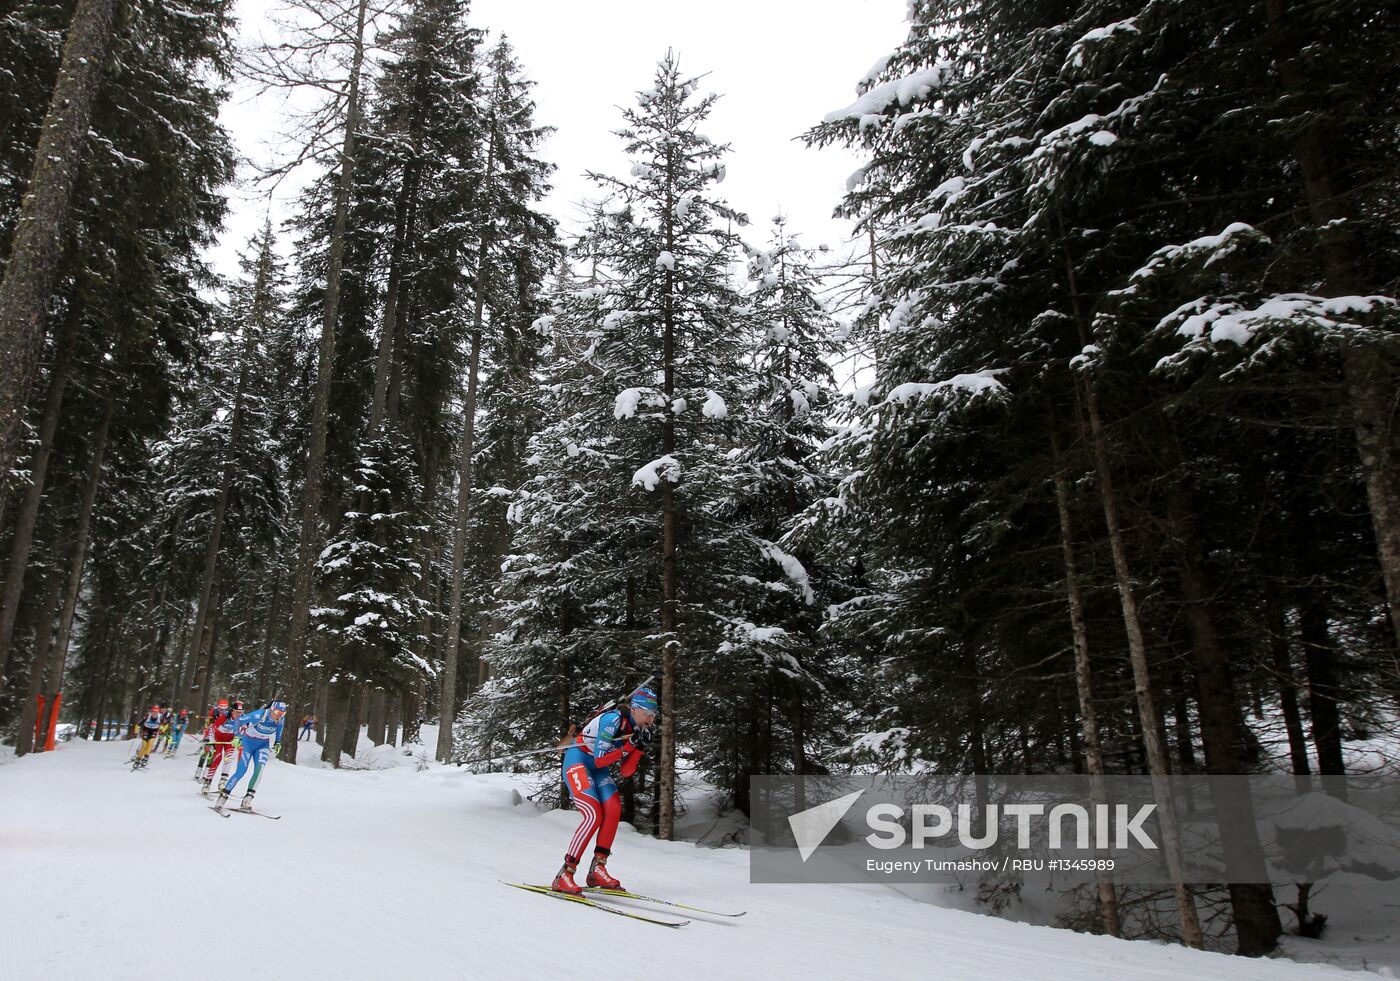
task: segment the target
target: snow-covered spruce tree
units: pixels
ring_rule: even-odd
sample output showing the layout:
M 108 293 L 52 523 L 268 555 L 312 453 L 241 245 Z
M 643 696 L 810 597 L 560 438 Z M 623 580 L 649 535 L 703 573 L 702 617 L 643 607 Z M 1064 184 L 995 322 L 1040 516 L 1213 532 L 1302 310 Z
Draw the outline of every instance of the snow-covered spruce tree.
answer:
M 387 430 L 401 430 L 401 411 L 406 408 L 417 437 L 436 425 L 459 359 L 454 353 L 464 331 L 462 292 L 474 235 L 470 212 L 481 177 L 482 115 L 480 111 L 478 53 L 482 32 L 466 24 L 467 5 L 453 0 L 425 0 L 404 5 L 398 23 L 378 39 L 389 54 L 375 82 L 369 103 L 349 221 L 348 258 L 345 297 L 346 327 L 363 329 L 363 341 L 336 366 L 358 380 L 360 403 L 345 406 L 362 419 L 345 445 L 330 447 L 333 472 L 340 449 L 350 449 L 358 459 L 373 455 L 369 449 Z M 416 696 L 423 678 L 414 678 L 408 688 L 345 689 L 355 673 L 334 671 L 335 649 L 321 655 L 338 681 L 331 695 L 335 705 L 368 697 L 373 710 L 372 741 L 381 741 L 383 707 L 410 691 Z M 338 725 L 345 713 L 332 706 L 323 755 L 334 761 L 342 748 L 353 756 L 359 727 Z M 437 479 L 446 441 L 440 438 L 405 446 L 416 473 Z M 362 493 L 345 490 L 336 497 L 336 512 L 365 510 Z M 387 509 L 422 514 L 431 504 L 423 497 L 381 505 Z M 405 384 L 413 389 L 405 400 Z
M 58 275 L 45 322 L 56 356 L 42 393 L 29 403 L 37 456 L 47 448 L 53 465 L 47 484 L 35 480 L 33 521 L 16 522 L 6 555 L 35 543 L 27 539 L 36 527 L 62 527 L 45 519 L 41 503 L 83 512 L 88 468 L 62 446 L 92 444 L 109 394 L 116 406 L 110 428 L 112 442 L 159 439 L 169 425 L 179 377 L 212 313 L 199 288 L 210 280 L 201 253 L 224 212 L 224 200 L 215 192 L 232 174 L 232 156 L 226 136 L 218 126 L 219 82 L 227 69 L 226 22 L 200 4 L 159 5 L 136 4 L 118 21 L 110 67 L 87 135 L 92 144 L 77 177 Z M 143 466 L 150 454 L 115 454 L 105 465 Z M 30 650 L 13 658 L 0 651 L 0 661 L 29 661 Z M 22 588 L 27 577 L 7 577 L 6 587 Z M 10 72 L 24 66 L 6 64 L 0 74 L 15 81 Z M 23 636 L 37 640 L 36 625 L 26 625 Z M 13 515 L 28 509 L 21 498 Z M 28 9 L 10 27 L 36 12 Z M 27 50 L 37 56 L 42 44 Z
M 739 444 L 727 455 L 732 470 L 715 513 L 747 542 L 736 563 L 708 582 L 706 606 L 724 632 L 717 649 L 696 648 L 687 677 L 693 703 L 685 736 L 700 769 L 747 814 L 750 774 L 807 771 L 807 737 L 826 727 L 822 719 L 832 706 L 830 648 L 819 635 L 825 609 L 834 600 L 832 571 L 816 563 L 812 550 L 780 544 L 799 514 L 832 489 L 817 463 L 817 449 L 832 436 L 830 417 L 839 401 L 830 365 L 839 357 L 836 325 L 824 308 L 814 252 L 801 247 L 778 217 L 766 249 L 750 249 L 745 337 L 747 370 L 738 391 L 746 425 L 735 434 Z
M 1033 598 L 1054 584 L 1055 519 L 1044 511 L 1046 475 L 1090 471 L 1094 481 L 1070 486 L 1100 568 L 1111 568 L 1122 611 L 1116 626 L 1105 616 L 1103 578 L 1088 590 L 1088 637 L 1095 651 L 1129 647 L 1138 719 L 1122 714 L 1123 662 L 1095 655 L 1096 697 L 1108 701 L 1106 736 L 1142 743 L 1154 774 L 1168 767 L 1157 701 L 1173 706 L 1179 766 L 1194 766 L 1198 744 L 1208 773 L 1247 773 L 1257 748 L 1240 735 L 1247 687 L 1275 685 L 1256 669 L 1262 655 L 1280 663 L 1329 646 L 1326 608 L 1343 609 L 1370 634 L 1361 594 L 1303 588 L 1331 571 L 1359 585 L 1370 576 L 1287 532 L 1340 497 L 1359 505 L 1360 473 L 1386 579 L 1390 513 L 1377 400 L 1387 401 L 1390 300 L 1337 298 L 1387 293 L 1394 279 L 1393 196 L 1385 174 L 1394 134 L 1378 122 L 1394 61 L 1299 42 L 1357 14 L 1350 5 L 1225 5 L 1203 13 L 1141 3 L 1080 3 L 1055 9 L 989 1 L 983 4 L 915 3 L 909 42 L 873 72 L 853 105 L 832 115 L 818 136 L 860 141 L 872 155 L 848 202 L 853 214 L 891 230 L 880 304 L 890 321 L 873 393 L 882 409 L 902 383 L 934 383 L 985 368 L 1001 370 L 1003 413 L 939 421 L 932 431 L 905 430 L 918 465 L 964 466 L 937 501 L 966 500 L 954 511 L 918 502 L 921 525 L 957 548 L 928 573 L 957 604 L 923 619 L 975 658 L 970 675 L 1023 694 L 1037 671 L 1007 674 L 1002 659 L 1049 667 L 1062 641 L 1012 626 L 1036 622 Z M 1020 744 L 1042 761 L 1063 730 L 1064 689 L 1048 683 L 1033 710 L 1000 719 L 979 714 L 993 757 Z M 837 501 L 856 517 L 865 506 L 906 506 L 897 472 L 875 468 L 882 441 L 869 438 L 844 460 L 855 476 Z M 1240 950 L 1271 949 L 1279 928 L 1267 890 L 1231 888 Z M 1336 729 L 1325 652 L 1301 661 L 1319 670 L 1321 730 Z M 1315 428 L 1342 418 L 1357 429 L 1353 460 Z M 1214 382 L 1233 366 L 1237 343 L 1258 353 L 1234 392 Z M 1380 47 L 1394 45 L 1395 21 L 1377 10 L 1363 15 Z M 1310 479 L 1300 484 L 1281 445 L 1301 448 Z M 1206 385 L 1182 385 L 1211 353 Z M 914 731 L 957 746 L 937 723 Z M 1338 767 L 1341 739 L 1328 736 L 1326 755 Z M 984 565 L 972 576 L 950 575 L 966 560 Z M 883 576 L 899 550 L 868 564 Z M 1344 540 L 1359 540 L 1347 522 L 1331 522 Z M 920 624 L 908 611 L 884 624 Z M 1342 146 L 1355 167 L 1335 167 Z M 1274 635 L 1282 659 L 1259 640 Z M 1269 528 L 1267 543 L 1246 529 Z
M 443 760 L 453 757 L 454 725 L 459 703 L 458 669 L 466 646 L 472 667 L 479 665 L 484 625 L 479 614 L 486 607 L 506 548 L 504 517 L 498 495 L 488 498 L 477 491 L 487 481 L 504 478 L 512 489 L 518 484 L 524 437 L 534 420 L 523 408 L 530 403 L 527 397 L 517 406 L 501 399 L 506 393 L 525 394 L 538 353 L 539 340 L 529 325 L 544 311 L 544 282 L 559 257 L 555 223 L 538 209 L 553 167 L 539 158 L 539 144 L 548 130 L 535 125 L 531 86 L 505 40 L 494 45 L 482 69 L 485 75 L 481 100 L 483 175 L 476 185 L 469 212 L 475 237 L 470 265 L 473 299 L 466 343 L 466 383 L 462 401 L 460 440 L 457 449 L 446 628 L 438 706 L 441 725 L 436 753 Z M 505 451 L 493 458 L 505 471 L 477 473 L 478 448 Z M 475 572 L 468 587 L 464 572 L 470 565 Z M 477 502 L 496 501 L 485 509 Z
M 696 97 L 698 79 L 683 78 L 673 54 L 659 64 L 654 84 L 625 113 L 621 135 L 634 160 L 629 177 L 594 176 L 608 196 L 577 256 L 597 271 L 565 294 L 550 326 L 554 339 L 550 423 L 531 440 L 535 470 L 511 506 L 517 534 L 503 580 L 506 627 L 491 659 L 497 675 L 481 700 L 525 686 L 556 693 L 550 720 L 557 725 L 617 686 L 654 671 L 661 677 L 664 725 L 659 749 L 658 834 L 672 834 L 677 716 L 687 697 L 679 672 L 699 645 L 719 643 L 720 624 L 707 614 L 699 597 L 723 570 L 733 568 L 745 540 L 742 529 L 721 522 L 718 508 L 736 472 L 727 452 L 735 445 L 726 397 L 738 400 L 741 350 L 740 303 L 729 277 L 738 244 L 729 227 L 740 219 L 709 191 L 723 175 L 723 149 L 698 131 L 717 96 Z M 539 654 L 526 671 L 522 660 L 531 649 Z
M 413 652 L 414 640 L 424 612 L 417 591 L 421 576 L 416 549 L 422 529 L 410 507 L 422 496 L 406 444 L 391 432 L 367 442 L 351 488 L 360 509 L 346 512 L 342 526 L 323 551 L 318 562 L 318 573 L 328 604 L 313 611 L 316 632 L 325 636 L 336 652 L 330 691 L 343 693 L 330 701 L 330 733 L 359 724 L 357 719 L 347 720 L 351 690 L 358 685 L 375 685 L 402 691 L 432 674 L 431 666 Z

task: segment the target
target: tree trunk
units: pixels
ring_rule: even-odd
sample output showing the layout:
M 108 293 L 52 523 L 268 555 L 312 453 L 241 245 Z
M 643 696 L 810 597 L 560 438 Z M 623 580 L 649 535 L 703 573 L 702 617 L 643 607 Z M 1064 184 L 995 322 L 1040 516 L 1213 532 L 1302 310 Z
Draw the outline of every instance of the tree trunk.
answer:
M 1061 548 L 1075 657 L 1075 677 L 1086 769 L 1089 776 L 1091 804 L 1096 808 L 1107 800 L 1103 779 L 1105 768 L 1096 710 L 1093 699 L 1092 671 L 1083 602 L 1075 552 L 1075 538 L 1070 505 L 1068 481 L 1064 472 L 1059 466 L 1060 454 L 1057 435 L 1052 421 L 1051 443 L 1057 465 L 1053 480 L 1061 534 Z M 1111 872 L 1097 872 L 1097 900 L 1105 932 L 1113 937 L 1122 936 L 1116 891 Z
M 439 728 L 435 757 L 441 762 L 450 761 L 453 755 L 453 728 L 457 706 L 457 682 L 462 619 L 462 600 L 466 539 L 472 478 L 472 453 L 480 360 L 482 304 L 483 294 L 478 290 L 476 314 L 477 329 L 472 332 L 470 347 L 468 388 L 464 410 L 463 429 L 458 472 L 458 494 L 454 527 L 451 597 L 448 629 L 443 652 L 443 669 L 439 699 Z
M 73 349 L 82 315 L 82 304 L 75 299 L 71 303 L 62 328 L 54 343 L 54 362 L 50 371 L 39 431 L 39 442 L 31 467 L 30 483 L 16 517 L 9 560 L 5 573 L 3 596 L 0 600 L 0 691 L 4 690 L 11 659 L 11 646 L 35 529 L 46 482 L 46 475 L 70 370 Z M 0 481 L 5 480 L 0 470 Z
M 336 768 L 340 768 L 341 749 L 351 707 L 350 689 L 353 683 L 348 679 L 343 677 L 327 684 L 327 694 L 326 722 L 321 759 Z
M 228 441 L 224 451 L 224 463 L 206 548 L 199 598 L 191 644 L 202 644 L 204 628 L 209 619 L 217 574 L 221 539 L 227 506 L 231 493 L 243 428 L 244 404 L 248 375 L 257 337 L 253 328 L 246 331 L 236 388 Z M 254 309 L 263 302 L 268 287 L 265 263 L 260 262 L 254 293 Z M 201 717 L 208 706 L 206 697 L 202 694 Z
M 1312 39 L 1290 21 L 1290 0 L 1267 0 L 1265 7 L 1269 38 L 1285 94 L 1312 111 L 1295 137 L 1294 149 L 1311 216 L 1317 228 L 1325 291 L 1333 297 L 1382 291 L 1383 284 L 1374 281 L 1352 231 L 1356 218 L 1354 198 L 1348 197 L 1343 168 L 1335 158 L 1329 131 L 1337 126 L 1326 105 L 1312 105 L 1306 91 L 1305 62 L 1301 51 Z M 1394 378 L 1379 350 L 1351 337 L 1344 342 L 1343 374 L 1352 404 L 1352 419 L 1387 598 L 1393 638 L 1400 649 L 1400 492 L 1396 488 L 1391 420 L 1395 411 L 1396 395 Z
M 46 315 L 57 279 L 73 188 L 79 176 L 95 101 L 101 87 L 113 30 L 115 0 L 78 0 L 71 20 L 58 75 L 36 149 L 29 186 L 19 214 L 0 289 L 0 514 L 4 514 L 8 475 L 17 460 L 27 402 L 42 350 Z
M 386 704 L 388 700 L 388 695 L 382 687 L 375 687 L 369 696 L 367 735 L 371 743 L 375 746 L 382 746 L 385 741 Z
M 1189 885 L 1185 881 L 1179 830 L 1168 781 L 1169 765 L 1159 734 L 1161 729 L 1151 682 L 1146 643 L 1133 587 L 1133 581 L 1122 533 L 1120 507 L 1107 450 L 1107 441 L 1096 391 L 1087 377 L 1083 384 L 1090 427 L 1090 440 L 1128 645 L 1143 740 L 1163 837 L 1163 850 L 1181 920 L 1183 942 L 1190 947 L 1203 948 L 1204 937 Z M 1087 324 L 1081 305 L 1073 261 L 1066 244 L 1063 250 L 1074 317 L 1082 347 L 1089 344 Z
M 93 441 L 92 458 L 69 563 L 69 576 L 54 649 L 55 662 L 50 689 L 50 702 L 62 689 L 73 622 L 81 589 L 84 563 L 91 526 L 91 520 L 100 483 L 102 467 L 114 410 L 114 399 L 109 395 L 106 400 L 102 420 Z
M 264 626 L 260 666 L 258 677 L 258 701 L 277 696 L 274 684 L 273 657 L 273 638 L 278 620 L 278 603 L 280 598 L 281 572 L 280 567 L 274 578 L 273 587 L 269 602 L 268 616 Z M 289 704 L 287 713 L 297 723 L 305 713 L 305 706 Z
M 417 691 L 409 690 L 403 694 L 401 709 L 404 729 L 403 742 L 405 746 L 421 742 L 420 731 L 420 705 L 423 704 Z
M 1305 598 L 1300 613 L 1300 641 L 1304 650 L 1304 660 L 1309 692 L 1308 701 L 1312 724 L 1312 737 L 1318 760 L 1318 772 L 1324 777 L 1323 784 L 1328 793 L 1343 800 L 1348 797 L 1345 781 L 1340 779 L 1328 780 L 1327 777 L 1343 777 L 1346 772 L 1341 735 L 1341 719 L 1338 704 L 1340 691 L 1337 667 L 1338 652 L 1329 628 L 1327 610 L 1317 590 L 1311 590 Z
M 1268 609 L 1268 616 L 1272 665 L 1278 688 L 1281 708 L 1288 737 L 1292 770 L 1295 775 L 1309 775 L 1311 771 L 1306 738 L 1299 705 L 1297 683 L 1290 654 L 1285 611 L 1282 603 L 1271 599 Z
M 446 763 L 453 757 L 453 730 L 457 705 L 457 680 L 462 614 L 462 585 L 469 504 L 472 480 L 472 455 L 479 380 L 480 354 L 485 298 L 486 258 L 492 243 L 491 227 L 488 223 L 481 233 L 477 268 L 474 282 L 475 302 L 469 355 L 468 386 L 463 413 L 463 431 L 458 466 L 458 493 L 454 529 L 450 616 L 443 662 L 439 700 L 439 727 L 435 758 Z M 490 182 L 495 163 L 495 141 L 493 128 L 488 125 L 488 153 L 485 182 Z
M 222 609 L 218 602 L 222 586 L 222 581 L 215 583 L 214 596 L 215 602 L 214 611 L 207 625 L 207 645 L 200 672 L 196 680 L 199 692 L 199 709 L 201 717 L 206 714 L 213 696 L 215 673 L 214 668 L 222 619 Z
M 403 699 L 400 693 L 395 691 L 386 692 L 385 705 L 385 720 L 384 741 L 393 746 L 398 746 L 398 735 L 402 703 Z
M 1179 671 L 1174 671 L 1172 678 L 1174 691 L 1173 714 L 1174 731 L 1179 773 L 1188 774 L 1195 772 L 1196 766 L 1188 697 Z
M 672 840 L 674 832 L 676 733 L 675 707 L 677 638 L 676 631 L 676 512 L 673 482 L 662 477 L 662 564 L 660 616 L 661 652 L 661 726 L 659 755 L 657 836 L 663 840 Z M 675 450 L 675 415 L 672 404 L 675 389 L 676 329 L 673 301 L 675 286 L 674 270 L 668 266 L 663 272 L 663 387 L 666 409 L 663 413 L 663 455 L 671 455 Z M 664 221 L 666 251 L 675 255 L 674 149 L 668 142 L 666 152 L 666 191 Z
M 313 713 L 318 721 L 314 729 L 314 735 L 317 745 L 324 748 L 325 738 L 329 723 L 329 696 L 328 685 L 324 678 L 323 673 L 318 670 L 313 695 Z
M 59 573 L 51 573 L 48 577 L 40 610 L 33 657 L 26 686 L 25 698 L 20 707 L 18 729 L 15 739 L 15 752 L 17 756 L 26 755 L 32 748 L 37 710 L 37 697 L 48 689 L 44 684 L 44 676 L 47 672 L 53 621 L 60 597 L 63 578 Z
M 367 684 L 357 681 L 350 686 L 350 701 L 346 716 L 346 722 L 341 741 L 341 752 L 354 759 L 357 755 L 360 730 L 363 724 Z
M 328 260 L 314 400 L 307 459 L 299 541 L 288 636 L 284 691 L 289 704 L 305 704 L 305 652 L 315 564 L 320 551 L 320 516 L 330 392 L 347 221 L 355 169 L 356 129 L 359 124 L 359 90 L 364 54 L 364 33 L 368 0 L 358 0 L 355 36 L 347 92 L 345 125 Z M 296 764 L 298 740 L 289 739 L 282 742 L 281 759 Z
M 395 204 L 395 220 L 380 337 L 377 352 L 369 432 L 372 437 L 380 432 L 385 414 L 391 363 L 394 353 L 403 270 L 405 246 L 411 221 L 410 214 L 416 189 L 416 167 L 411 160 L 405 166 Z
M 211 693 L 209 688 L 210 668 L 214 648 L 213 635 L 218 621 L 220 582 L 216 579 L 213 584 L 209 603 L 212 613 L 205 621 L 202 630 L 195 630 L 191 639 L 191 650 L 194 660 L 194 671 L 191 677 L 191 691 L 197 692 L 197 705 L 199 717 L 204 718 L 211 703 Z
M 1193 501 L 1188 486 L 1179 480 L 1171 485 L 1169 506 L 1173 528 L 1172 537 L 1192 647 L 1192 661 L 1196 676 L 1199 719 L 1207 774 L 1214 776 L 1234 776 L 1248 773 L 1248 759 L 1242 741 L 1243 727 L 1228 657 L 1217 631 L 1213 592 L 1210 587 Z M 1243 882 L 1231 882 L 1228 887 L 1240 955 L 1261 957 L 1275 950 L 1282 927 L 1268 880 L 1264 852 L 1258 838 L 1253 802 L 1245 784 L 1235 792 L 1217 792 L 1218 782 L 1210 781 L 1211 794 L 1221 835 L 1221 844 L 1234 869 L 1243 870 Z

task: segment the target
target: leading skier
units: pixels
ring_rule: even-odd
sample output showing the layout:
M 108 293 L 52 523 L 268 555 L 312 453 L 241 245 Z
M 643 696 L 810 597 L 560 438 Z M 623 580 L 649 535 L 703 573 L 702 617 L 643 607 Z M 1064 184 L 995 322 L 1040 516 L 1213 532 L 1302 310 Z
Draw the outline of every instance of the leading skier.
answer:
M 590 720 L 563 756 L 562 777 L 581 816 L 580 824 L 569 844 L 563 864 L 550 887 L 556 891 L 577 895 L 584 891 L 573 878 L 584 851 L 596 833 L 596 842 L 586 884 L 591 887 L 621 889 L 621 883 L 608 873 L 606 866 L 620 817 L 621 804 L 616 783 L 608 768 L 619 762 L 618 777 L 628 779 L 636 772 L 658 713 L 658 701 L 653 688 L 643 687 L 632 693 L 626 705 L 603 712 Z
M 236 723 L 240 744 L 237 766 L 220 791 L 215 808 L 221 812 L 233 790 L 252 763 L 253 770 L 248 789 L 240 805 L 241 810 L 250 811 L 262 771 L 275 747 L 280 747 L 287 704 L 277 699 L 265 707 L 242 716 Z

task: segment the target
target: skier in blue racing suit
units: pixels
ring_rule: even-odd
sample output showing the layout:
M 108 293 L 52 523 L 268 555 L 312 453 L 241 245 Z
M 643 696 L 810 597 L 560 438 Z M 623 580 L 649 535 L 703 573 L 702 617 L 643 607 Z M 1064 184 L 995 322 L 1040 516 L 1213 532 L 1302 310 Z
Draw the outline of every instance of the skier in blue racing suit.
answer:
M 240 805 L 240 810 L 252 810 L 252 803 L 261 774 L 271 752 L 275 752 L 280 745 L 287 706 L 284 701 L 273 701 L 267 707 L 242 716 L 237 721 L 237 732 L 240 739 L 240 749 L 237 766 L 219 794 L 216 808 L 222 810 L 233 789 L 247 771 L 251 763 L 253 770 L 248 789 Z

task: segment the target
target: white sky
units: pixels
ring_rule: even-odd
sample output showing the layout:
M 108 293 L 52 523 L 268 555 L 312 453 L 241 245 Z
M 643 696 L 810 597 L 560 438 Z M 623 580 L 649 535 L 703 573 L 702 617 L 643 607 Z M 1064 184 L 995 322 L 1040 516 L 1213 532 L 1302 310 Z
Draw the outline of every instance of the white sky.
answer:
M 703 132 L 718 142 L 732 143 L 722 195 L 752 219 L 745 237 L 755 245 L 767 241 L 769 219 L 781 210 L 808 245 L 840 245 L 849 232 L 848 223 L 831 218 L 847 177 L 861 161 L 843 149 L 809 150 L 795 139 L 829 111 L 853 101 L 856 83 L 876 60 L 904 40 L 905 0 L 711 0 L 685 4 L 672 0 L 475 0 L 471 9 L 474 25 L 509 38 L 528 77 L 536 82 L 537 122 L 557 127 L 542 153 L 558 167 L 546 208 L 568 232 L 576 227 L 577 203 L 594 192 L 583 171 L 626 173 L 620 140 L 611 133 L 622 125 L 618 106 L 634 104 L 634 92 L 650 87 L 655 64 L 670 47 L 676 50 L 684 73 L 707 74 L 701 89 L 722 94 Z M 222 114 L 240 154 L 257 159 L 266 155 L 265 141 L 278 129 L 279 104 L 237 94 Z M 270 206 L 248 187 L 234 188 L 228 226 L 212 257 L 219 272 L 235 273 L 235 254 L 256 231 Z M 256 36 L 271 0 L 238 0 L 244 35 Z M 288 183 L 271 207 L 274 222 L 283 217 L 296 185 Z

